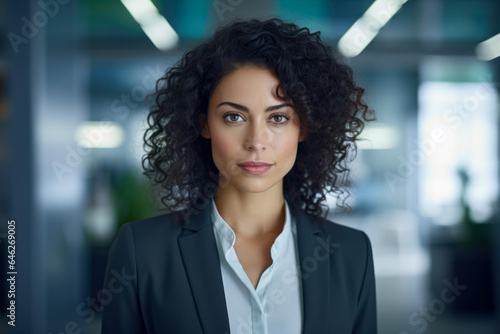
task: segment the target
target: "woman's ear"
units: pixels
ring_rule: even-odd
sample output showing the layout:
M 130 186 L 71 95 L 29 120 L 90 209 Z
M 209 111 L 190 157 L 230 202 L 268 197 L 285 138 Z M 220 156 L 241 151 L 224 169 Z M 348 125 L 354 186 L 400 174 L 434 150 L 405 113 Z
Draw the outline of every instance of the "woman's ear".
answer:
M 198 119 L 200 126 L 200 130 L 201 136 L 207 139 L 210 139 L 210 132 L 209 130 L 207 121 L 206 116 L 204 113 L 199 113 L 198 115 Z

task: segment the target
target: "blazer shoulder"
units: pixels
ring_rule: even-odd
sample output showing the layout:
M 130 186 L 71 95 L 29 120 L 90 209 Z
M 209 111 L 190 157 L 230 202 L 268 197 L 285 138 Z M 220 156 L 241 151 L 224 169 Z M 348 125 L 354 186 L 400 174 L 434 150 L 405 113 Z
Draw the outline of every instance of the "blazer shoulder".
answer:
M 364 245 L 368 244 L 369 248 L 371 245 L 369 238 L 365 232 L 361 230 L 343 225 L 330 220 L 328 220 L 324 223 L 323 228 L 327 235 L 332 235 L 336 239 L 344 241 L 346 243 L 353 244 L 357 246 Z
M 135 244 L 138 245 L 152 245 L 165 244 L 180 234 L 183 226 L 175 225 L 172 213 L 167 213 L 151 217 L 125 223 L 121 225 L 117 234 L 119 235 L 121 230 L 130 230 Z
M 173 214 L 171 213 L 162 214 L 146 218 L 125 223 L 125 224 L 129 224 L 134 231 L 149 230 L 147 231 L 156 230 L 170 230 L 181 229 L 181 226 L 174 225 Z

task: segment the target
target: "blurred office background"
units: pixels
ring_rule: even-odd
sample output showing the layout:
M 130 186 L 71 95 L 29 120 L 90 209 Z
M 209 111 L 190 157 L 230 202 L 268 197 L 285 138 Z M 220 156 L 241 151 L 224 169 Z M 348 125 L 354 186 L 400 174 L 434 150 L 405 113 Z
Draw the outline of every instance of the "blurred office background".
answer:
M 206 39 L 217 27 L 237 18 L 277 16 L 322 32 L 323 39 L 346 55 L 360 85 L 366 88 L 368 105 L 377 112 L 378 121 L 368 126 L 353 166 L 352 214 L 330 211 L 331 220 L 367 231 L 373 245 L 377 286 L 379 333 L 478 334 L 500 333 L 500 287 L 499 144 L 500 0 L 308 0 L 219 0 L 215 1 L 147 0 L 37 0 L 0 2 L 0 258 L 2 287 L 0 333 L 100 333 L 100 307 L 91 305 L 101 289 L 108 249 L 120 224 L 158 214 L 141 171 L 142 138 L 148 105 L 146 95 L 152 92 L 156 80 L 190 48 Z M 16 327 L 7 326 L 7 220 L 16 220 Z

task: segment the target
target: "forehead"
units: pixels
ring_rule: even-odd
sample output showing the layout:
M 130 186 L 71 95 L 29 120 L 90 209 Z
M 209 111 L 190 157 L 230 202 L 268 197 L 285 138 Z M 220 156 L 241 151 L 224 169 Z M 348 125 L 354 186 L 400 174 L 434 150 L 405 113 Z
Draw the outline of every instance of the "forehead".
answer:
M 281 101 L 276 94 L 276 89 L 281 82 L 272 69 L 250 66 L 246 66 L 235 70 L 228 74 L 222 79 L 214 90 L 210 100 L 214 102 L 229 99 L 240 99 L 240 102 L 262 102 L 268 100 Z

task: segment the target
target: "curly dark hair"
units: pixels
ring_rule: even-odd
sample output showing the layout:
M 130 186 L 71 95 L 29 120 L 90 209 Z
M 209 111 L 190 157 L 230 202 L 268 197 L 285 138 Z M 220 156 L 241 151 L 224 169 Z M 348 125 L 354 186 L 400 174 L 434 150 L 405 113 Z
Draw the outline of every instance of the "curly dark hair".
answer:
M 199 112 L 207 115 L 209 97 L 224 76 L 237 69 L 247 65 L 273 69 L 281 83 L 276 92 L 280 98 L 287 101 L 291 100 L 300 120 L 300 131 L 307 134 L 306 139 L 298 144 L 296 163 L 284 178 L 283 186 L 284 195 L 294 215 L 300 208 L 320 222 L 327 193 L 334 193 L 337 197 L 337 205 L 347 211 L 352 210 L 344 201 L 349 195 L 348 163 L 356 154 L 356 140 L 363 129 L 366 121 L 375 120 L 374 114 L 362 100 L 364 89 L 355 84 L 352 70 L 338 53 L 321 41 L 320 32 L 311 33 L 308 29 L 274 18 L 262 21 L 255 19 L 234 22 L 217 30 L 208 41 L 187 52 L 156 84 L 155 101 L 147 118 L 148 127 L 144 136 L 144 146 L 147 152 L 142 158 L 143 174 L 147 176 L 160 188 L 161 200 L 167 211 L 177 214 L 182 210 L 194 209 L 217 192 L 219 172 L 213 161 L 210 140 L 200 136 Z M 278 90 L 281 86 L 284 95 L 280 97 Z

